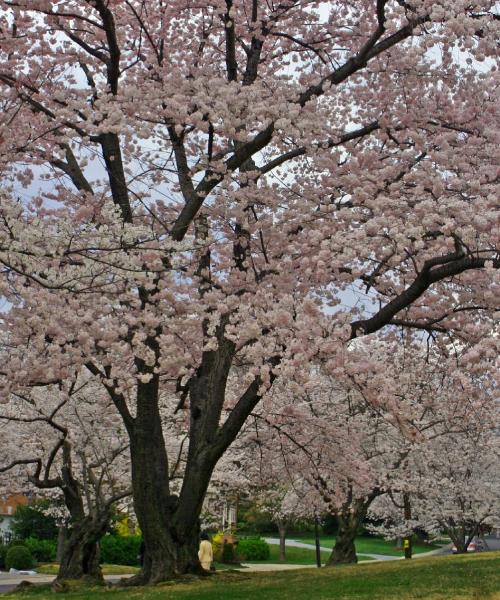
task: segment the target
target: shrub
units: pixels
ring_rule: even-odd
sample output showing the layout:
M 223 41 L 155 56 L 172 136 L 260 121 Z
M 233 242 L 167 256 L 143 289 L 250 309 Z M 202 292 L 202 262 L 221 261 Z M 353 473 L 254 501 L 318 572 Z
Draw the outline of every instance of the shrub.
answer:
M 234 546 L 232 543 L 225 542 L 222 546 L 222 549 L 220 562 L 224 564 L 233 564 L 237 562 Z
M 141 536 L 129 536 L 125 537 L 114 535 L 105 535 L 101 541 L 101 556 L 100 554 L 101 563 L 136 566 L 138 563 L 137 555 L 138 557 L 141 541 Z
M 266 541 L 258 537 L 241 538 L 238 544 L 238 555 L 244 560 L 268 560 L 270 556 L 270 548 Z
M 22 545 L 16 545 L 9 548 L 6 554 L 5 563 L 6 569 L 8 570 L 12 568 L 19 570 L 30 569 L 33 567 L 33 557 L 30 551 L 26 546 Z
M 214 561 L 221 562 L 223 533 L 217 532 L 212 536 L 211 541 L 213 551 Z
M 14 546 L 25 546 L 24 541 L 18 540 L 13 540 L 8 543 L 0 544 L 0 569 L 5 569 L 6 567 L 5 561 L 7 553 L 10 548 Z
M 52 562 L 56 559 L 57 545 L 55 541 L 47 540 L 41 540 L 34 538 L 28 538 L 23 542 L 31 552 L 35 560 L 41 563 Z

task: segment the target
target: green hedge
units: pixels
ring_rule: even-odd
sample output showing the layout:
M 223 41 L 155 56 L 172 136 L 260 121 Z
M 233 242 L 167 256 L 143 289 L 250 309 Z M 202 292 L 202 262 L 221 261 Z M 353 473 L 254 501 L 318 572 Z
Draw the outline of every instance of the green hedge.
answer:
M 6 554 L 5 561 L 5 568 L 8 570 L 12 568 L 19 570 L 31 569 L 34 565 L 33 557 L 29 549 L 23 545 L 17 545 L 9 548 Z
M 31 552 L 36 561 L 40 563 L 46 563 L 55 561 L 57 550 L 57 542 L 50 540 L 42 540 L 31 537 L 24 540 L 24 544 Z
M 247 538 L 243 538 L 238 541 L 237 552 L 240 558 L 244 560 L 268 560 L 270 556 L 270 548 L 266 541 L 258 537 L 251 537 Z
M 100 546 L 101 550 L 100 558 L 101 563 L 136 566 L 138 565 L 138 558 L 141 540 L 141 536 L 128 536 L 124 537 L 115 535 L 107 535 L 102 538 Z

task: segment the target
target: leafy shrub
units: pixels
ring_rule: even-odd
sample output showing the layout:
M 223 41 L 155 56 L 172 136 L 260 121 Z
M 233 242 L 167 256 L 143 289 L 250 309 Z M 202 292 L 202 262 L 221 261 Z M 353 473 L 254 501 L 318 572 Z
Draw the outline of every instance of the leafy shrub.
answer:
M 214 561 L 221 562 L 222 553 L 223 537 L 223 533 L 217 532 L 212 536 L 211 541 L 213 552 Z
M 17 545 L 9 548 L 6 554 L 5 563 L 6 569 L 8 570 L 12 568 L 19 570 L 30 569 L 33 567 L 33 557 L 30 551 L 26 546 L 22 545 Z
M 7 553 L 10 548 L 14 546 L 27 546 L 23 540 L 14 539 L 7 543 L 0 543 L 0 569 L 5 569 L 6 567 L 5 561 Z
M 40 563 L 52 562 L 56 559 L 57 545 L 55 541 L 49 540 L 41 540 L 34 538 L 28 538 L 23 542 L 31 552 L 35 560 Z
M 105 535 L 101 541 L 101 556 L 100 554 L 101 563 L 136 566 L 138 563 L 137 555 L 138 557 L 141 541 L 141 536 L 129 536 L 125 537 L 114 535 Z
M 260 510 L 255 504 L 250 504 L 249 506 L 243 509 L 242 522 L 238 524 L 238 530 L 243 530 L 253 535 L 266 533 L 269 534 L 274 534 L 278 533 L 278 529 L 276 525 L 265 511 Z
M 238 544 L 238 555 L 244 560 L 268 560 L 270 556 L 270 546 L 261 538 L 257 537 L 241 538 Z
M 237 562 L 237 560 L 234 545 L 231 543 L 226 542 L 222 545 L 222 549 L 220 562 L 224 564 L 233 564 Z

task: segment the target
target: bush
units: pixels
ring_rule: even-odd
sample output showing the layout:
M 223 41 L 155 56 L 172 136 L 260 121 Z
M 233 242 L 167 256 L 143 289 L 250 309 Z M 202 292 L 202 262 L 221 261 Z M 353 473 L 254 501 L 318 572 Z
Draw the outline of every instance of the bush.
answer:
M 266 541 L 258 537 L 251 537 L 240 539 L 238 545 L 238 555 L 244 560 L 268 560 L 270 556 L 270 548 Z
M 220 562 L 224 564 L 233 564 L 237 562 L 234 546 L 232 543 L 225 542 L 222 546 L 222 550 Z
M 102 538 L 100 547 L 101 551 L 100 559 L 102 563 L 121 565 L 137 566 L 138 562 L 137 555 L 138 557 L 141 541 L 141 536 L 129 536 L 125 537 L 114 535 L 107 535 Z
M 47 540 L 41 540 L 34 538 L 28 538 L 23 542 L 31 552 L 35 560 L 40 563 L 52 562 L 56 559 L 57 545 L 55 541 Z
M 22 546 L 26 545 L 23 541 L 17 540 L 13 540 L 7 543 L 0 543 L 0 569 L 5 569 L 6 567 L 5 563 L 7 551 L 13 546 Z
M 33 557 L 30 551 L 26 546 L 22 545 L 16 545 L 9 548 L 6 554 L 5 563 L 6 569 L 8 570 L 12 568 L 19 570 L 31 569 L 33 566 Z

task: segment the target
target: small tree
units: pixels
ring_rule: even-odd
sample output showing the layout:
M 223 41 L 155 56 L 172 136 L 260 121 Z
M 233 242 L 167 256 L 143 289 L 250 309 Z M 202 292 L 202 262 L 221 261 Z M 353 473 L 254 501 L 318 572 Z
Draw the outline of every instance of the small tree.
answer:
M 9 432 L 9 444 L 4 447 L 4 463 L 0 465 L 1 483 L 7 487 L 15 479 L 18 486 L 23 477 L 26 486 L 59 499 L 59 507 L 51 503 L 52 508 L 65 523 L 66 534 L 62 546 L 57 580 L 89 577 L 102 582 L 102 574 L 99 562 L 99 541 L 109 528 L 112 516 L 114 503 L 131 494 L 128 486 L 129 464 L 127 458 L 127 443 L 123 441 L 120 421 L 104 418 L 101 412 L 107 403 L 107 396 L 90 386 L 83 376 L 74 378 L 71 383 L 24 390 L 12 396 L 9 402 L 1 405 L 0 420 Z
M 58 535 L 58 529 L 56 519 L 46 510 L 50 508 L 50 501 L 46 499 L 40 499 L 33 502 L 29 505 L 19 505 L 16 509 L 12 522 L 12 530 L 16 537 L 23 539 L 30 537 L 42 540 L 55 540 Z

